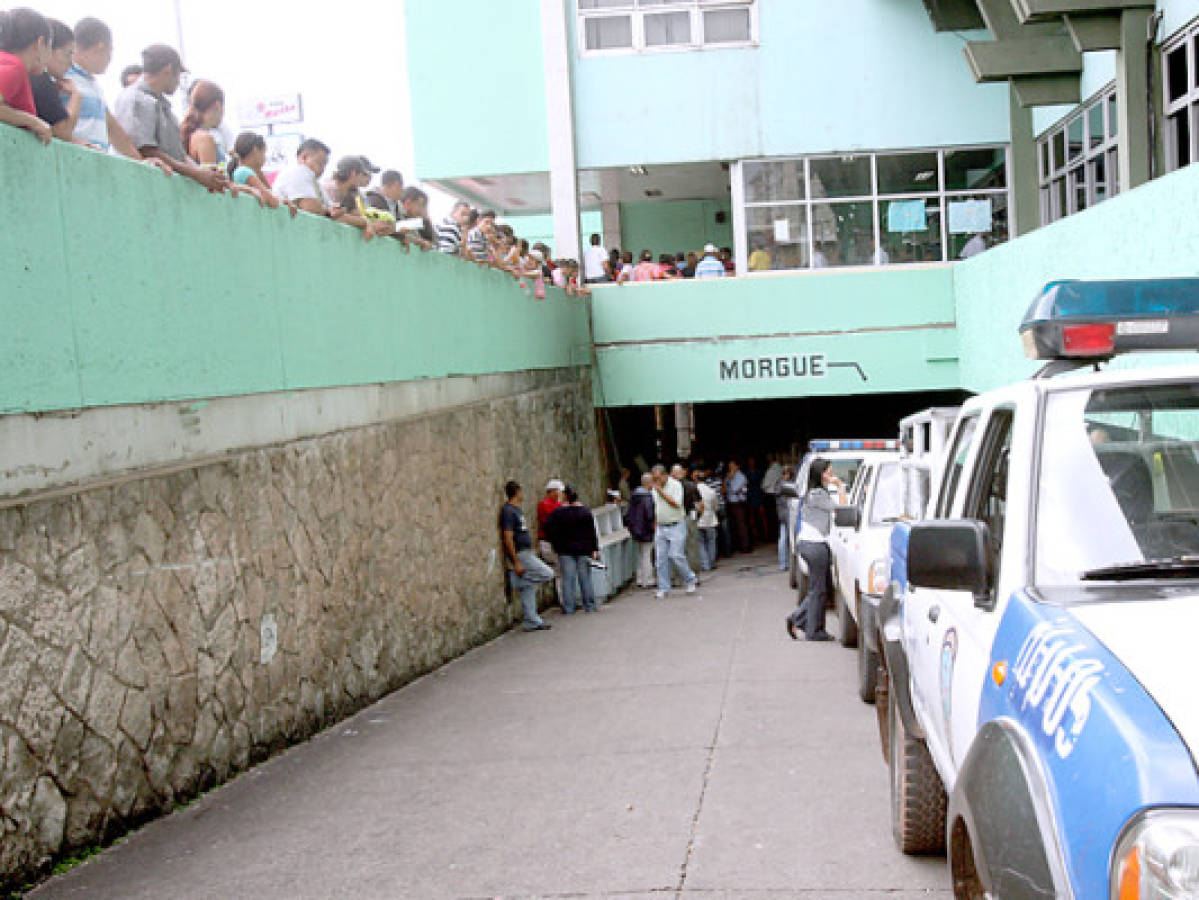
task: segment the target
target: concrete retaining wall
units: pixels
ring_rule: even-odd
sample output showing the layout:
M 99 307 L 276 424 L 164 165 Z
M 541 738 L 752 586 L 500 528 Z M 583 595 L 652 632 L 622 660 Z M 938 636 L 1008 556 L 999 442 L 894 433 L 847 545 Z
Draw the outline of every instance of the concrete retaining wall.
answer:
M 0 888 L 37 874 L 56 854 L 111 838 L 142 818 L 155 815 L 506 629 L 517 614 L 503 593 L 496 525 L 502 482 L 511 477 L 526 483 L 529 519 L 546 477 L 557 475 L 579 483 L 584 499 L 598 505 L 602 489 L 588 369 L 540 371 L 522 392 L 271 447 L 239 450 L 219 460 L 19 501 L 0 511 Z

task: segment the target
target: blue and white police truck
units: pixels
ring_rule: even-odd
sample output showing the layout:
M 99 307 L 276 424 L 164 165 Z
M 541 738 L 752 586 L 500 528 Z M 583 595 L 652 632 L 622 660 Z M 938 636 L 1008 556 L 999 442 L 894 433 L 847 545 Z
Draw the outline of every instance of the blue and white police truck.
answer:
M 948 852 L 955 896 L 966 898 L 1111 898 L 1119 900 L 1199 899 L 1199 363 L 1136 368 L 1146 357 L 1105 365 L 1129 352 L 1199 348 L 1199 279 L 1051 283 L 1031 307 L 1020 329 L 1028 352 L 1047 363 L 1037 376 L 966 401 L 954 425 L 930 518 L 892 529 L 889 584 L 880 608 L 883 653 L 876 696 L 883 747 L 890 768 L 892 828 L 900 850 L 911 853 Z

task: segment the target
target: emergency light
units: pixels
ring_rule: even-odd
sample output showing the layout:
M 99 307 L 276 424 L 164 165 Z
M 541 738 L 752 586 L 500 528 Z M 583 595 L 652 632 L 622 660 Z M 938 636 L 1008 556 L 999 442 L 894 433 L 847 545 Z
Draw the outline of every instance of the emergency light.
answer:
M 809 441 L 809 450 L 816 452 L 836 450 L 899 450 L 899 441 L 895 439 L 885 440 L 881 439 L 867 440 L 828 440 L 823 439 Z
M 1040 360 L 1077 359 L 1105 360 L 1121 352 L 1145 350 L 1176 350 L 1199 349 L 1199 278 L 1093 281 L 1056 281 L 1048 284 L 1029 308 L 1019 329 L 1027 357 Z

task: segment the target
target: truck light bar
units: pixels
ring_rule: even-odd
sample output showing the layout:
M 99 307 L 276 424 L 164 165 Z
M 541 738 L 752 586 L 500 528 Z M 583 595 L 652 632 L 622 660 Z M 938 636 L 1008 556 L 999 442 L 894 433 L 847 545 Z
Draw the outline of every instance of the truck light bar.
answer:
M 1144 350 L 1199 350 L 1199 277 L 1108 281 L 1059 281 L 1049 283 L 1029 308 L 1019 329 L 1027 356 L 1033 360 L 1108 359 L 1119 353 Z
M 899 450 L 899 443 L 898 439 L 841 440 L 834 440 L 820 439 L 809 441 L 809 450 L 816 452 L 836 450 Z

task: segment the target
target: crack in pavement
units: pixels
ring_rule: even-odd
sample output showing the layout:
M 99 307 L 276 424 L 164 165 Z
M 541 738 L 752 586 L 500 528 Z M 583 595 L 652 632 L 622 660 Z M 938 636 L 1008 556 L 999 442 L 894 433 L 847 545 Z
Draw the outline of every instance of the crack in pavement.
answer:
M 686 889 L 686 882 L 689 866 L 694 855 L 696 834 L 710 780 L 721 730 L 725 720 L 729 691 L 732 679 L 733 663 L 743 634 L 748 607 L 748 597 L 742 594 L 740 615 L 737 632 L 732 641 L 726 667 L 719 712 L 711 743 L 709 747 L 696 808 L 691 822 L 686 851 L 680 870 L 680 876 L 675 891 L 676 900 L 681 900 Z

